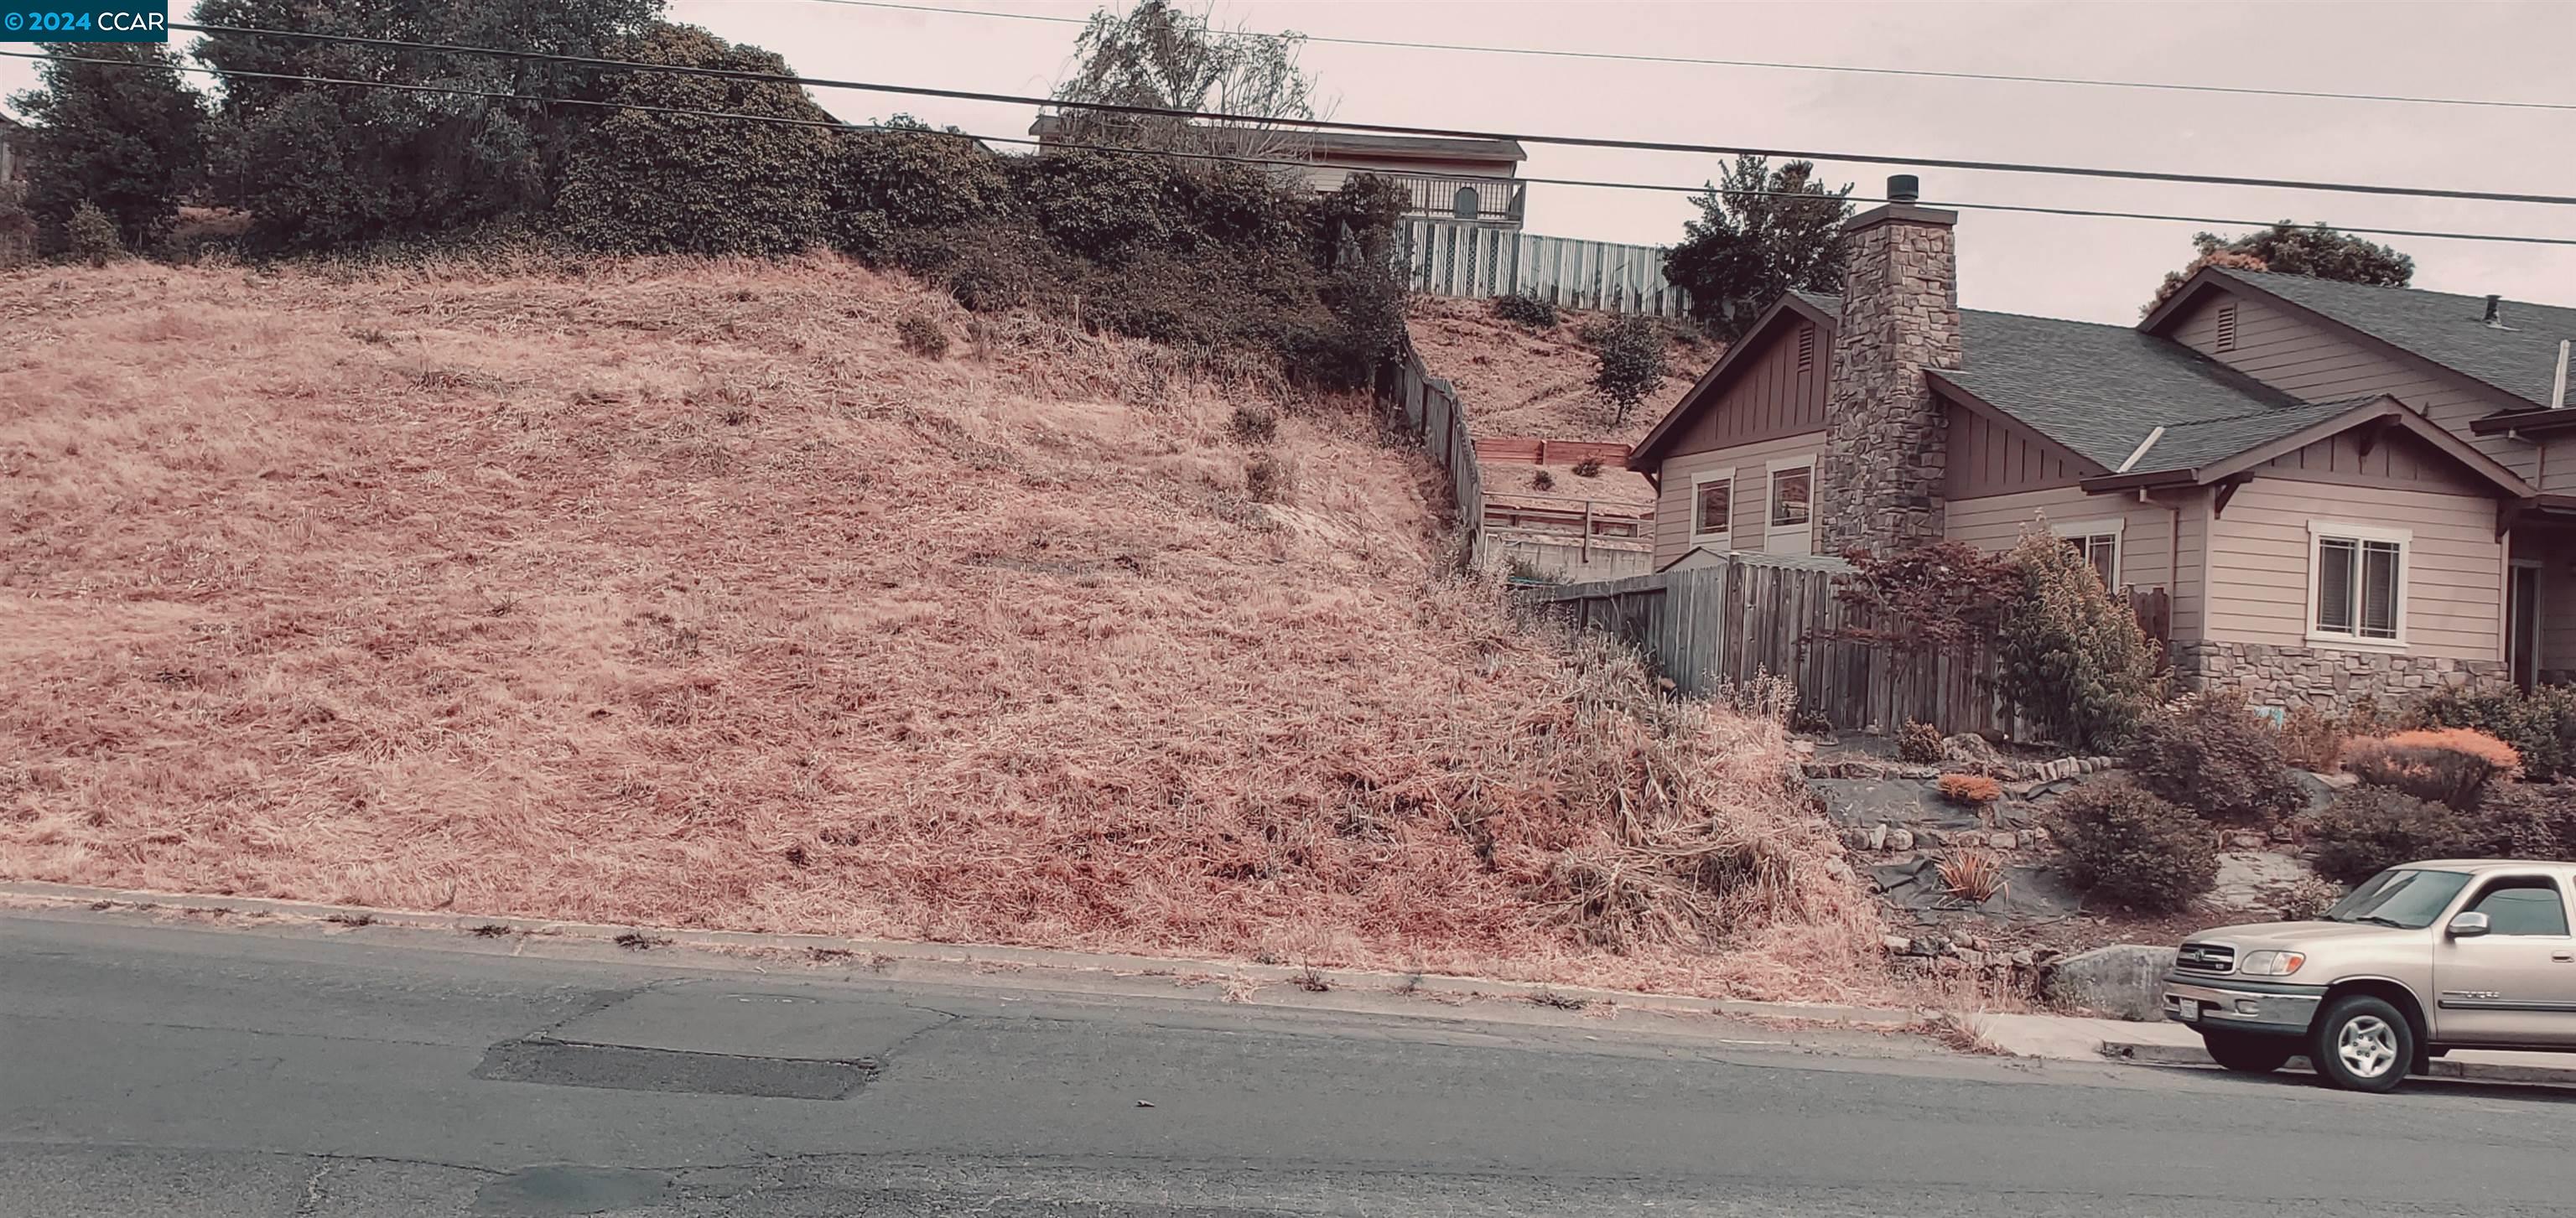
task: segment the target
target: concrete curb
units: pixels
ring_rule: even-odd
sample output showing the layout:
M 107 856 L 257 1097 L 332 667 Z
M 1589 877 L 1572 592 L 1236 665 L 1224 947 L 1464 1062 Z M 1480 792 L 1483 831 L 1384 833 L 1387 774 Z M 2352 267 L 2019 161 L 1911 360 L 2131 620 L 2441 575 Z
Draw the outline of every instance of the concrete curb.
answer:
M 2434 1059 L 2420 1077 L 2482 1083 L 2534 1084 L 2576 1087 L 2576 1056 L 2571 1056 L 2569 1066 L 2557 1067 L 2466 1061 L 2450 1058 Z M 2105 1041 L 2101 1047 L 2104 1056 L 2140 1064 L 2161 1065 L 2215 1065 L 2213 1059 L 2201 1047 L 2144 1042 Z
M 1400 973 L 968 944 L 846 938 L 833 936 L 645 927 L 339 905 L 274 899 L 102 888 L 31 881 L 0 882 L 0 895 L 69 907 L 159 909 L 348 923 L 460 934 L 497 926 L 509 933 L 613 943 L 623 936 L 646 934 L 656 945 L 739 951 L 746 949 L 855 957 L 867 961 L 897 961 L 1095 974 L 1209 976 L 1289 986 L 1316 979 L 1332 987 L 1464 998 L 1512 999 L 1557 1005 L 1600 1004 L 1617 1008 L 1894 1029 L 1920 1024 L 1931 1012 L 1831 1004 L 1741 1001 L 1431 973 Z

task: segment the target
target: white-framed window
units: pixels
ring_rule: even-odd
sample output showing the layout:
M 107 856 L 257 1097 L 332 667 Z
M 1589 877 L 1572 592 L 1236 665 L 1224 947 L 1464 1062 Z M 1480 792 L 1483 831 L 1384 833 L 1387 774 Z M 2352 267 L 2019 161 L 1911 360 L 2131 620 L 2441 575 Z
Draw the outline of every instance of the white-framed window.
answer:
M 2052 532 L 2062 538 L 2091 564 L 2106 589 L 2117 590 L 2119 586 L 2121 563 L 2120 553 L 2125 519 L 2112 518 L 2051 523 Z
M 1729 540 L 1731 531 L 1733 472 L 1728 471 L 1695 475 L 1692 481 L 1692 520 L 1691 539 L 1694 544 L 1711 543 L 1723 545 Z
M 1812 522 L 1814 457 L 1806 456 L 1773 460 L 1766 465 L 1767 480 L 1765 551 L 1774 554 L 1802 555 L 1812 552 Z
M 2353 646 L 2397 648 L 2405 645 L 2408 550 L 2411 544 L 2411 531 L 2345 522 L 2310 521 L 2309 640 Z

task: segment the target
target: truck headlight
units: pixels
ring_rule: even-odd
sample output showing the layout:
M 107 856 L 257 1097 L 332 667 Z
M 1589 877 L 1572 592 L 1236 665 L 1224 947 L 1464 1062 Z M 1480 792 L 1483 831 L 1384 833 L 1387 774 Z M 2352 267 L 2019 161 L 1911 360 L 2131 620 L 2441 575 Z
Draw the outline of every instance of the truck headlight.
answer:
M 2248 953 L 2239 964 L 2239 972 L 2244 975 L 2277 977 L 2295 974 L 2304 963 L 2305 954 L 2294 951 L 2267 950 Z

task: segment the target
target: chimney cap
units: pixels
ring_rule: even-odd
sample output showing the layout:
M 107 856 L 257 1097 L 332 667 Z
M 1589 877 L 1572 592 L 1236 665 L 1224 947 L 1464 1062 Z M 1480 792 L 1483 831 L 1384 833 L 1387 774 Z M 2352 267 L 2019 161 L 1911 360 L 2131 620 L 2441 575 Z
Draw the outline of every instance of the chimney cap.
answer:
M 1890 203 L 1914 203 L 1920 199 L 1919 177 L 1912 174 L 1897 174 L 1888 176 L 1886 184 L 1886 197 Z

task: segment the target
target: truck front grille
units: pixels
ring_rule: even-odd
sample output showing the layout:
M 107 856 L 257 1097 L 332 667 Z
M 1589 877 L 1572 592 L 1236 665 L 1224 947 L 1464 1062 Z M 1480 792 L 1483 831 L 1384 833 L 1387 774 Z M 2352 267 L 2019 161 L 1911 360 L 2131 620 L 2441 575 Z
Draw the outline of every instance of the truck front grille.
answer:
M 2209 943 L 2186 943 L 2178 951 L 2177 966 L 2180 970 L 2211 973 L 2227 973 L 2232 971 L 2235 963 L 2235 951 L 2231 946 Z

